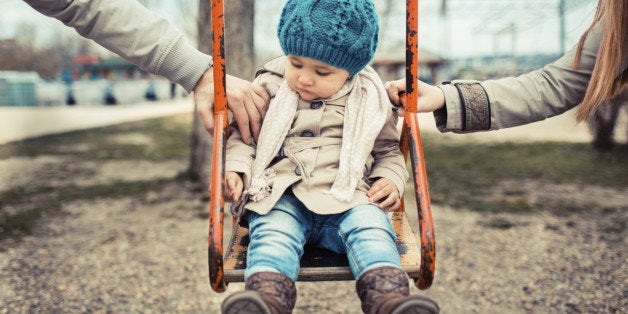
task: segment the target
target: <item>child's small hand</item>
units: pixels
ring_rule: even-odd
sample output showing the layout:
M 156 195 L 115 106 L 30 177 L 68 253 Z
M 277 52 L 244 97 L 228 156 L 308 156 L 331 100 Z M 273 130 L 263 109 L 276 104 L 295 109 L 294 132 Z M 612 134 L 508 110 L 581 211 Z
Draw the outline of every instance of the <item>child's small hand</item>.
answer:
M 226 200 L 233 201 L 233 202 L 238 201 L 242 194 L 243 188 L 243 181 L 241 177 L 238 173 L 229 171 L 225 173 L 225 188 L 223 192 L 223 196 L 224 196 Z
M 379 202 L 379 207 L 388 211 L 395 211 L 400 208 L 401 204 L 400 196 L 396 186 L 393 181 L 387 178 L 381 178 L 375 182 L 366 194 L 369 198 L 369 202 L 375 203 Z

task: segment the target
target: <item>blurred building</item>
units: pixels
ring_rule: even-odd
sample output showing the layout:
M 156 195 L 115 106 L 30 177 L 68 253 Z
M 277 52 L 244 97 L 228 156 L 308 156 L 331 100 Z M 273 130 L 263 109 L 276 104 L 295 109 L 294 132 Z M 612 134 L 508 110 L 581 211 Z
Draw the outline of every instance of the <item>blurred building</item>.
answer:
M 101 58 L 100 56 L 88 54 L 81 55 L 76 55 L 73 59 L 73 63 L 72 76 L 73 80 L 86 80 L 107 79 L 111 80 L 128 79 L 136 79 L 148 77 L 150 74 L 141 70 L 141 69 L 132 63 L 120 57 Z
M 406 76 L 406 64 L 405 51 L 401 51 L 401 53 L 397 52 L 393 54 L 392 52 L 385 52 L 377 54 L 372 63 L 372 67 L 376 70 L 384 82 L 399 79 Z M 418 58 L 419 62 L 419 76 L 421 80 L 428 83 L 437 82 L 439 81 L 438 72 L 440 68 L 447 64 L 446 60 L 438 55 L 424 49 L 419 48 L 419 54 Z
M 35 72 L 4 71 L 0 71 L 0 106 L 34 106 L 38 105 L 37 94 L 37 84 L 39 83 L 40 79 L 39 75 Z

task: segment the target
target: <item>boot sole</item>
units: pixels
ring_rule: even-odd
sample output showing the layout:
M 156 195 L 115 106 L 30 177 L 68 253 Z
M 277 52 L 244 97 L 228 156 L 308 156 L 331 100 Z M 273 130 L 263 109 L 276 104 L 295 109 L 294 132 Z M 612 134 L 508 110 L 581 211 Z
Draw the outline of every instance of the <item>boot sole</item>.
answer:
M 221 314 L 271 314 L 270 310 L 267 306 L 258 292 L 254 291 L 244 291 L 232 295 L 226 298 L 223 302 L 221 308 Z
M 439 314 L 439 307 L 437 303 L 430 299 L 416 295 L 411 299 L 407 300 L 395 308 L 391 314 Z

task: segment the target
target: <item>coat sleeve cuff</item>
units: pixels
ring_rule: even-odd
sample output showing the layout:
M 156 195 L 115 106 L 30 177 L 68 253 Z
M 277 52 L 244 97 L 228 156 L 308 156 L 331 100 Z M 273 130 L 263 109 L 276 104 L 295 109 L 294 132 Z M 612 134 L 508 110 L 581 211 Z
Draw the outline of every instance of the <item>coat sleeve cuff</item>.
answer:
M 488 96 L 482 85 L 478 82 L 453 82 L 453 85 L 457 88 L 464 109 L 464 113 L 462 118 L 463 122 L 462 132 L 489 130 L 490 128 L 490 109 Z
M 189 94 L 193 90 L 197 83 L 208 68 L 213 65 L 212 57 L 199 51 L 191 45 L 182 37 L 176 42 L 162 63 L 162 65 L 158 70 L 157 74 L 166 77 L 171 81 L 180 84 Z
M 229 160 L 225 162 L 225 171 L 228 171 L 242 173 L 246 176 L 250 176 L 250 174 L 251 164 L 247 162 L 240 160 Z
M 433 112 L 437 127 L 441 132 L 460 131 L 462 127 L 462 122 L 460 118 L 462 115 L 463 108 L 461 106 L 461 102 L 457 90 L 454 86 L 447 84 L 437 86 L 442 90 L 445 97 L 445 105 L 444 107 Z
M 457 132 L 468 132 L 490 130 L 491 122 L 490 104 L 488 96 L 482 85 L 476 81 L 455 81 L 438 86 L 443 92 L 445 96 L 445 107 L 434 112 L 434 114 L 438 129 L 442 132 L 450 131 Z

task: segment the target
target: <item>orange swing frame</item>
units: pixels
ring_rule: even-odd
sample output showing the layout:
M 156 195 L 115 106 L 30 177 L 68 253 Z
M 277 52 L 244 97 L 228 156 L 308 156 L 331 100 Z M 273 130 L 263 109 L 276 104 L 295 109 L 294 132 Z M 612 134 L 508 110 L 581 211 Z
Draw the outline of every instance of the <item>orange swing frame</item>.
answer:
M 411 163 L 418 218 L 419 236 L 415 234 L 410 225 L 403 200 L 401 210 L 390 214 L 397 237 L 397 246 L 401 259 L 403 268 L 414 281 L 416 286 L 421 289 L 428 289 L 432 284 L 435 268 L 435 238 L 424 158 L 417 112 L 418 92 L 417 88 L 418 70 L 418 0 L 406 0 L 406 7 L 406 80 L 405 113 L 402 131 L 400 138 L 401 151 Z M 224 185 L 226 142 L 229 133 L 226 94 L 225 52 L 224 41 L 224 0 L 211 0 L 213 40 L 214 80 L 214 115 L 215 127 L 213 137 L 213 143 L 209 213 L 208 256 L 209 279 L 212 289 L 216 292 L 224 292 L 229 282 L 242 282 L 246 265 L 246 250 L 248 242 L 248 230 L 238 225 L 234 217 L 233 232 L 226 254 L 223 255 L 224 207 L 223 191 Z M 346 257 L 332 252 L 308 247 L 301 261 L 301 267 L 298 280 L 305 281 L 354 280 L 346 261 Z

